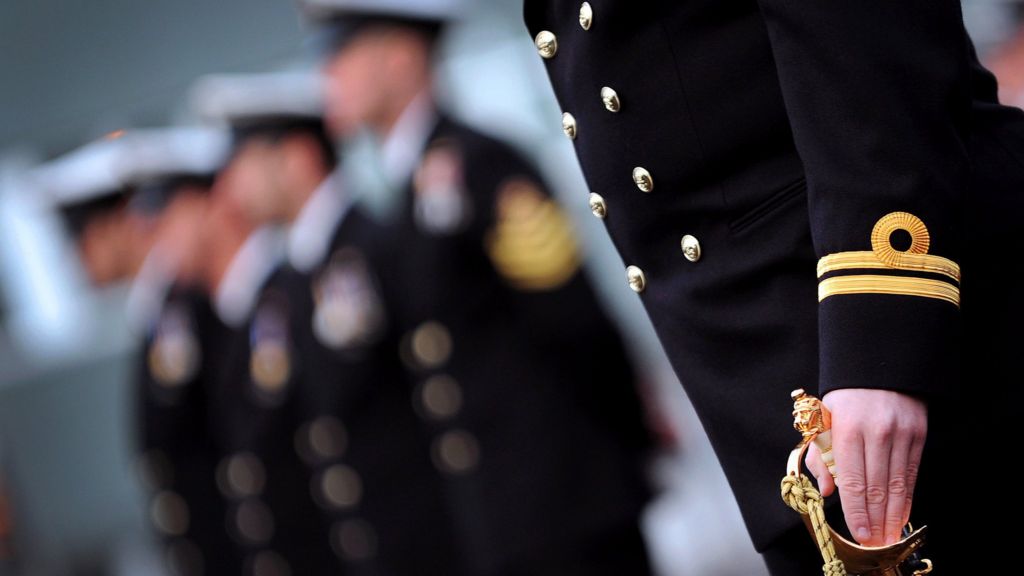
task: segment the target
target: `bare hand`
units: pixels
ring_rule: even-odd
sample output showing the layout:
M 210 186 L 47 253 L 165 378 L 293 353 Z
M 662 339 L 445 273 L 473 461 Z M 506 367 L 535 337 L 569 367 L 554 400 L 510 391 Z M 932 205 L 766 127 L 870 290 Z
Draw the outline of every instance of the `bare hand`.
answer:
M 827 393 L 822 400 L 832 413 L 832 441 L 840 498 L 846 521 L 851 533 L 860 544 L 871 546 L 888 545 L 899 540 L 902 528 L 909 520 L 911 502 L 927 431 L 927 407 L 921 400 L 892 391 L 871 389 L 841 389 Z M 817 480 L 820 491 L 825 496 L 831 495 L 837 486 L 824 464 L 816 447 L 811 445 L 806 460 L 807 466 Z

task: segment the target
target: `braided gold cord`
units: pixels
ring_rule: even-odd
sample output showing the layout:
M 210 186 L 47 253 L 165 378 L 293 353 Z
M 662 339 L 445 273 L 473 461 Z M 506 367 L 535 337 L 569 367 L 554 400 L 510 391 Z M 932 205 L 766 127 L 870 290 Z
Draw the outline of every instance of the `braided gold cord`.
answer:
M 846 576 L 847 572 L 843 563 L 837 556 L 824 515 L 823 500 L 820 493 L 811 483 L 807 476 L 800 476 L 788 475 L 782 480 L 781 487 L 782 498 L 787 505 L 801 514 L 807 515 L 810 519 L 816 541 L 824 561 L 823 572 L 824 576 Z

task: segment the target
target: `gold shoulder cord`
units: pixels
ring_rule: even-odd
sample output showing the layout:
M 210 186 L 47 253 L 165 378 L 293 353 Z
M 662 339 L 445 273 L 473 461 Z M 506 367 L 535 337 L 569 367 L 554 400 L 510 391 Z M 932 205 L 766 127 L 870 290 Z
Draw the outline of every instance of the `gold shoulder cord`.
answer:
M 926 559 L 917 559 L 916 554 L 924 543 L 926 527 L 915 530 L 908 526 L 909 532 L 901 541 L 885 547 L 865 547 L 845 539 L 828 525 L 824 515 L 824 499 L 801 468 L 808 448 L 814 442 L 824 454 L 831 454 L 830 428 L 831 417 L 827 408 L 816 398 L 799 389 L 792 393 L 794 404 L 794 428 L 802 434 L 802 439 L 789 456 L 786 475 L 781 484 L 782 497 L 786 504 L 801 514 L 804 522 L 816 542 L 824 562 L 823 569 L 824 576 L 922 576 L 932 571 L 932 562 Z M 828 458 L 823 458 L 834 476 L 833 462 Z

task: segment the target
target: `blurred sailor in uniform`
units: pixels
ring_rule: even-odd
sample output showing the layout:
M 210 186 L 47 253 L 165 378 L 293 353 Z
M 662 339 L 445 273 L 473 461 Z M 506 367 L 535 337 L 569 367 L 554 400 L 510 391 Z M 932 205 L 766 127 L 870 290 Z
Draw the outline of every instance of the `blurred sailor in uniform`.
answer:
M 53 196 L 76 238 L 84 265 L 94 283 L 101 285 L 128 278 L 137 270 L 129 298 L 129 318 L 143 340 L 138 378 L 138 397 L 140 472 L 151 493 L 146 512 L 163 541 L 162 554 L 171 573 L 185 575 L 228 573 L 221 557 L 228 540 L 222 536 L 222 514 L 216 512 L 217 498 L 211 477 L 214 458 L 206 433 L 206 396 L 210 372 L 211 346 L 217 341 L 210 326 L 216 324 L 203 295 L 194 288 L 199 276 L 198 223 L 203 217 L 203 192 L 219 162 L 227 139 L 204 131 L 149 131 L 142 133 L 119 131 L 54 161 L 40 169 L 43 186 Z
M 393 351 L 395 337 L 389 328 L 388 299 L 381 278 L 374 272 L 378 231 L 353 205 L 339 174 L 333 173 L 337 159 L 322 120 L 323 90 L 317 76 L 285 73 L 211 78 L 203 84 L 197 98 L 217 102 L 236 133 L 236 158 L 257 154 L 246 189 L 238 189 L 250 212 L 269 222 L 289 225 L 286 261 L 263 285 L 249 321 L 247 348 L 232 361 L 229 387 L 236 403 L 231 462 L 259 473 L 264 498 L 277 535 L 270 542 L 282 566 L 304 573 L 386 574 L 453 574 L 453 547 L 435 474 Z
M 223 328 L 214 316 L 202 280 L 205 252 L 203 234 L 210 184 L 227 151 L 227 133 L 209 128 L 170 128 L 130 131 L 123 137 L 126 149 L 118 168 L 119 179 L 133 192 L 128 208 L 153 222 L 155 241 L 132 285 L 126 302 L 130 324 L 144 339 L 137 387 L 140 469 L 145 487 L 150 491 L 149 518 L 164 544 L 164 559 L 171 574 L 188 575 L 230 573 L 233 565 L 223 552 L 230 543 L 223 531 L 223 511 L 212 476 L 217 461 L 210 435 L 207 407 Z
M 223 267 L 211 277 L 214 311 L 228 329 L 214 380 L 210 409 L 212 432 L 219 458 L 214 478 L 227 512 L 223 525 L 233 542 L 231 550 L 241 564 L 241 574 L 323 574 L 331 557 L 317 539 L 315 509 L 306 494 L 306 482 L 292 449 L 288 427 L 292 376 L 296 368 L 289 325 L 290 303 L 287 295 L 271 285 L 271 278 L 284 259 L 285 237 L 279 221 L 279 199 L 272 193 L 280 173 L 273 152 L 276 138 L 286 133 L 289 125 L 316 118 L 316 102 L 302 96 L 316 90 L 292 92 L 273 75 L 241 79 L 228 74 L 200 78 L 192 93 L 194 108 L 205 121 L 231 128 L 231 153 L 213 185 L 210 233 L 219 234 L 223 223 L 245 231 L 243 242 L 231 241 L 224 253 Z M 267 114 L 266 104 L 280 98 L 288 108 L 280 115 Z
M 392 313 L 402 338 L 392 353 L 400 358 L 412 386 L 410 399 L 430 437 L 430 457 L 442 478 L 465 572 L 472 575 L 643 574 L 650 570 L 638 521 L 649 494 L 642 469 L 648 441 L 633 370 L 618 336 L 582 274 L 580 253 L 569 222 L 532 166 L 508 146 L 459 123 L 437 109 L 432 94 L 432 60 L 442 31 L 462 5 L 451 1 L 310 0 L 300 3 L 306 15 L 322 27 L 328 82 L 327 119 L 332 130 L 341 137 L 368 128 L 379 140 L 381 162 L 390 193 L 378 215 L 386 228 L 391 255 L 382 274 L 396 278 L 402 290 Z
M 38 168 L 35 172 L 41 186 L 60 213 L 77 249 L 80 260 L 89 279 L 94 286 L 106 286 L 130 279 L 141 265 L 150 244 L 148 239 L 139 243 L 128 208 L 128 190 L 118 177 L 117 171 L 120 160 L 125 151 L 125 143 L 121 140 L 124 131 L 118 131 L 89 143 Z

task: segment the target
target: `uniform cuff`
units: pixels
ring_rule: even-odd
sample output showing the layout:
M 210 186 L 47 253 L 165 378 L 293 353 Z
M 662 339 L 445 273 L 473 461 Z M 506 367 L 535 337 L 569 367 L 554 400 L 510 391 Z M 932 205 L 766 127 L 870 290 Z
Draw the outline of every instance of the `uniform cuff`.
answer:
M 954 389 L 959 379 L 960 319 L 960 266 L 947 258 L 929 254 L 930 238 L 926 227 L 917 216 L 903 212 L 894 212 L 879 219 L 871 233 L 872 251 L 831 253 L 818 262 L 820 355 L 821 371 L 820 394 L 843 388 L 864 388 L 887 389 L 924 396 L 944 395 Z M 901 250 L 894 247 L 890 238 L 899 230 L 910 236 L 910 246 Z
M 960 316 L 958 308 L 942 300 L 902 295 L 854 294 L 823 300 L 819 306 L 820 374 L 820 391 L 822 395 L 832 390 L 847 388 L 887 389 L 922 396 L 944 396 L 956 390 L 960 376 Z

